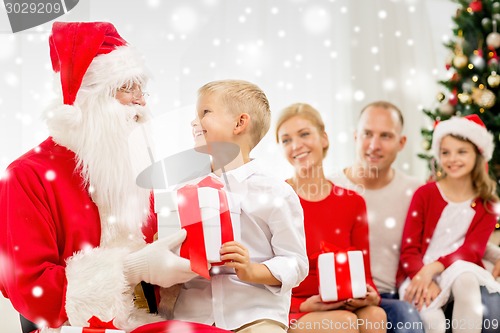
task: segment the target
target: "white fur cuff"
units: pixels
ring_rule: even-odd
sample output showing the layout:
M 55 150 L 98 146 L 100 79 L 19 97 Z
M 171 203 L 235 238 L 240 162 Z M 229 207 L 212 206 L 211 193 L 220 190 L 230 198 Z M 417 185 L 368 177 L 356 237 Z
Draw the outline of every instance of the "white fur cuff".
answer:
M 125 278 L 123 271 L 123 261 L 129 250 L 124 248 L 110 249 L 97 248 L 77 253 L 67 261 L 66 273 L 68 284 L 66 298 L 66 309 L 70 324 L 74 326 L 88 326 L 87 322 L 93 315 L 106 322 L 114 319 L 115 326 L 125 329 L 138 325 L 130 322 L 130 316 L 134 310 L 132 290 Z

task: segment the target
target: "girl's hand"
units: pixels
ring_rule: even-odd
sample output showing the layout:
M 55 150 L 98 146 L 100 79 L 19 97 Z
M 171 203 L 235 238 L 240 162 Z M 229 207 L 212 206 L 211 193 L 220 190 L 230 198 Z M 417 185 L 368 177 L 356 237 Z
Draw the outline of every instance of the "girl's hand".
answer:
M 352 311 L 353 311 L 360 308 L 371 305 L 378 305 L 380 301 L 380 297 L 372 286 L 368 285 L 367 286 L 367 292 L 366 297 L 362 298 L 357 298 L 349 299 L 345 301 L 346 309 Z
M 306 312 L 327 311 L 341 309 L 345 307 L 344 301 L 334 302 L 330 303 L 326 303 L 321 301 L 321 297 L 318 295 L 314 295 L 305 300 L 300 306 L 299 312 Z
M 416 303 L 416 307 L 419 312 L 422 309 L 423 305 L 429 306 L 439 294 L 441 291 L 440 287 L 439 287 L 435 281 L 432 281 L 429 286 L 427 293 L 423 294 L 421 298 Z
M 416 305 L 422 303 L 423 306 L 422 300 L 429 292 L 429 288 L 433 279 L 435 275 L 440 274 L 444 269 L 444 265 L 437 261 L 430 264 L 423 266 L 419 272 L 414 276 L 405 292 L 404 299 L 405 300 Z M 435 288 L 432 292 L 435 293 Z
M 499 277 L 500 277 L 500 260 L 499 258 L 496 262 L 492 272 L 492 274 L 495 279 Z

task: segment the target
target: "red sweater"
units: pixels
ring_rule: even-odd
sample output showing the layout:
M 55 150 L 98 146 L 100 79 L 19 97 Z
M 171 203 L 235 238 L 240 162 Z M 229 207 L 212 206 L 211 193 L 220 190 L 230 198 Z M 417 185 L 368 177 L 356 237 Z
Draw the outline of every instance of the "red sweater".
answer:
M 82 185 L 83 181 L 76 169 L 75 154 L 64 147 L 56 145 L 50 137 L 38 147 L 30 151 L 12 163 L 7 170 L 7 174 L 0 182 L 0 261 L 0 290 L 4 296 L 9 298 L 16 310 L 32 321 L 43 319 L 52 327 L 58 327 L 68 319 L 65 306 L 67 282 L 65 268 L 67 259 L 77 252 L 88 246 L 93 248 L 100 245 L 101 225 L 98 209 Z M 152 213 L 148 226 L 143 229 L 147 241 L 151 242 L 156 231 L 156 215 Z M 40 290 L 41 294 L 35 294 L 33 290 Z
M 403 282 L 406 277 L 413 278 L 424 265 L 423 258 L 430 242 L 425 240 L 431 239 L 442 212 L 447 205 L 447 203 L 442 196 L 435 182 L 424 185 L 416 190 L 411 201 L 404 228 L 401 247 L 400 266 L 397 276 L 397 283 L 398 287 Z M 497 216 L 486 211 L 482 199 L 478 198 L 473 201 L 471 206 L 475 209 L 475 214 L 471 223 L 466 233 L 464 243 L 455 251 L 438 259 L 446 268 L 458 260 L 462 260 L 471 262 L 483 267 L 481 260 L 484 254 L 488 240 L 495 227 Z
M 300 305 L 308 298 L 314 295 L 318 295 L 317 256 L 320 251 L 320 242 L 325 241 L 341 248 L 353 247 L 358 250 L 363 251 L 364 263 L 366 275 L 366 282 L 376 290 L 371 274 L 370 263 L 367 214 L 364 199 L 355 192 L 333 185 L 331 195 L 316 203 L 299 198 L 304 212 L 304 223 L 307 252 L 309 259 L 309 274 L 301 284 L 292 290 L 291 313 L 299 313 Z

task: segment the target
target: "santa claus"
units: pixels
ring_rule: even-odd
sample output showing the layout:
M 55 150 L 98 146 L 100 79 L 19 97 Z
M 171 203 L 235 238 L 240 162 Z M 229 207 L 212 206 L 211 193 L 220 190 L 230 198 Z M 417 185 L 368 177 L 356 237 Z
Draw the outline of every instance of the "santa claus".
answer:
M 128 136 L 133 129 L 150 118 L 150 114 L 146 106 L 144 89 L 147 79 L 141 58 L 117 32 L 112 24 L 103 22 L 85 23 L 69 23 L 55 22 L 50 39 L 50 54 L 53 68 L 60 78 L 60 95 L 45 112 L 50 137 L 12 163 L 0 183 L 0 258 L 3 268 L 0 274 L 0 289 L 22 316 L 39 326 L 43 332 L 58 332 L 63 325 L 86 327 L 91 318 L 111 323 L 118 328 L 129 331 L 143 324 L 162 320 L 159 316 L 150 314 L 134 306 L 134 286 L 142 281 L 163 287 L 185 282 L 196 275 L 190 271 L 189 261 L 174 254 L 171 250 L 185 239 L 184 231 L 152 243 L 156 228 L 156 216 L 152 211 L 151 192 L 136 185 L 131 159 L 135 158 L 133 142 L 129 143 Z

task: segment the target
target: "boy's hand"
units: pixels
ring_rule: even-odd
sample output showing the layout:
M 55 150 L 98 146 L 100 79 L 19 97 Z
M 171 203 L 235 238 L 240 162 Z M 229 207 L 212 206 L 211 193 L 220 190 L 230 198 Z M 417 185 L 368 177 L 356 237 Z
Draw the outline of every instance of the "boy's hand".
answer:
M 235 241 L 231 241 L 223 244 L 220 249 L 221 259 L 224 263 L 224 266 L 234 268 L 237 275 L 240 280 L 248 282 L 252 282 L 252 264 L 250 261 L 249 253 L 247 249 L 241 244 Z
M 225 267 L 231 267 L 235 269 L 236 274 L 241 281 L 253 283 L 266 284 L 272 286 L 280 286 L 281 282 L 274 277 L 266 265 L 258 263 L 251 263 L 248 250 L 241 244 L 235 241 L 231 241 L 223 244 L 220 250 L 221 258 Z

